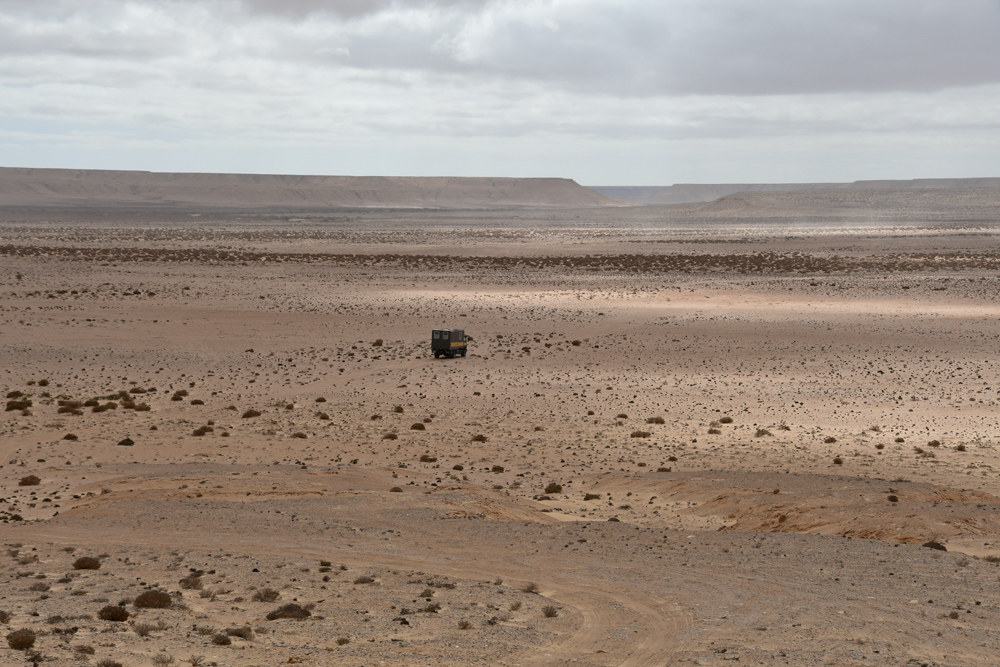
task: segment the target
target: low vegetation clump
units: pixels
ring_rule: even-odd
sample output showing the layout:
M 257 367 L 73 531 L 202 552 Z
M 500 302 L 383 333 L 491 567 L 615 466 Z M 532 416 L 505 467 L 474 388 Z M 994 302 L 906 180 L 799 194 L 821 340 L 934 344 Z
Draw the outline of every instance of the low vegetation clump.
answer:
M 225 634 L 217 634 L 212 637 L 212 644 L 222 646 L 228 646 L 232 644 L 231 638 Z
M 101 565 L 100 561 L 96 558 L 90 557 L 82 557 L 77 559 L 73 562 L 72 567 L 77 570 L 95 570 L 100 569 Z
M 394 440 L 398 439 L 398 435 L 395 433 L 390 433 L 383 434 L 382 439 L 385 440 Z
M 22 478 L 18 483 L 19 486 L 36 486 L 40 484 L 41 480 L 38 476 L 34 475 L 29 475 Z
M 532 594 L 536 594 L 540 591 L 538 585 L 534 582 L 529 582 L 522 586 L 520 590 L 525 593 Z
M 277 590 L 266 587 L 255 590 L 252 596 L 252 600 L 260 602 L 272 602 L 280 598 L 280 594 Z
M 553 618 L 558 616 L 558 610 L 555 606 L 551 605 L 545 605 L 542 610 L 543 616 L 547 618 Z
M 600 499 L 601 495 L 596 493 L 585 493 L 584 498 L 585 501 L 595 500 Z
M 720 424 L 729 424 L 733 423 L 733 419 L 731 417 L 725 416 L 719 419 Z
M 6 637 L 9 647 L 14 650 L 28 650 L 34 646 L 36 639 L 36 635 L 34 631 L 30 629 L 23 629 L 10 632 Z
M 136 608 L 151 608 L 158 609 L 169 608 L 172 604 L 173 600 L 169 594 L 163 591 L 155 590 L 149 590 L 142 593 L 134 599 L 133 604 Z
M 356 578 L 353 582 L 356 585 L 369 584 L 374 583 L 375 579 L 369 576 L 364 575 Z
M 764 437 L 774 435 L 768 429 L 762 428 L 758 428 L 755 432 L 755 437 Z
M 487 442 L 488 439 L 486 435 L 478 434 L 474 436 L 470 439 L 474 442 L 478 442 L 483 443 Z
M 555 482 L 549 482 L 544 489 L 544 493 L 549 494 L 554 494 L 561 493 L 563 489 L 561 485 Z
M 258 411 L 253 409 L 248 409 L 242 414 L 242 418 L 247 419 L 245 418 L 250 418 L 259 417 L 262 413 Z
M 844 462 L 842 458 L 840 457 L 835 457 L 832 462 L 836 465 L 842 465 Z
M 419 461 L 425 463 L 432 463 L 437 461 L 437 458 L 426 454 L 420 456 Z
M 268 613 L 265 618 L 269 620 L 289 619 L 300 620 L 307 618 L 312 615 L 310 611 L 295 603 L 291 603 L 282 606 Z
M 417 430 L 421 431 L 425 430 L 425 426 L 422 422 L 418 422 L 411 425 L 410 430 Z
M 200 577 L 192 575 L 184 578 L 179 581 L 179 584 L 182 589 L 189 590 L 202 590 L 203 584 Z
M 241 626 L 243 627 L 230 628 L 226 629 L 225 634 L 228 636 L 238 637 L 248 641 L 253 639 L 253 630 L 248 626 Z
M 397 493 L 402 493 L 402 488 L 398 486 L 395 486 L 390 489 L 390 492 Z
M 651 417 L 646 419 L 646 424 L 656 424 L 661 425 L 665 423 L 664 418 L 660 416 Z
M 651 433 L 647 431 L 640 431 L 639 430 L 631 432 L 630 437 L 633 438 L 649 438 L 651 435 Z
M 100 610 L 97 615 L 102 620 L 114 622 L 123 622 L 127 621 L 130 615 L 128 611 L 123 607 L 116 605 L 107 605 Z
M 721 430 L 718 428 L 713 427 L 708 429 L 707 433 L 713 435 L 717 435 L 721 434 Z
M 829 436 L 824 439 L 824 443 L 827 444 L 833 444 L 837 442 L 836 438 L 832 436 Z

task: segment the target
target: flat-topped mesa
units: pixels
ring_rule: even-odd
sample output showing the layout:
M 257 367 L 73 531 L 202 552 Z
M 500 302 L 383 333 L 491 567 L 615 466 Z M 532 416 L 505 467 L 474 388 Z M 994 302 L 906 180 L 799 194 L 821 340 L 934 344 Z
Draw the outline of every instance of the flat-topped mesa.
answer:
M 1000 178 L 960 178 L 858 181 L 841 183 L 776 183 L 676 184 L 668 186 L 592 186 L 593 190 L 609 197 L 642 205 L 663 205 L 710 202 L 733 194 L 747 192 L 795 192 L 807 190 L 853 190 L 857 191 L 886 190 L 958 190 L 982 188 L 1000 188 Z
M 457 209 L 546 208 L 579 208 L 625 206 L 630 205 L 581 186 L 570 178 L 501 178 L 266 175 L 252 174 L 163 173 L 156 172 L 52 169 L 0 168 L 0 206 L 21 207 L 45 206 L 136 207 L 170 208 L 175 206 L 218 208 L 294 209 L 350 208 L 355 207 Z

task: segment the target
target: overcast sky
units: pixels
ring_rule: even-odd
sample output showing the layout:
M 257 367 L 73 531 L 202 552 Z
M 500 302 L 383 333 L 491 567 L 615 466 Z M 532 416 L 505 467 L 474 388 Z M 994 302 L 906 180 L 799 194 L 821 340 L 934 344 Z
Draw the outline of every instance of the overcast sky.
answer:
M 0 0 L 0 166 L 383 175 L 562 176 L 590 185 L 663 185 L 678 182 L 789 182 L 928 177 L 1000 176 L 1000 0 L 139 0 Z

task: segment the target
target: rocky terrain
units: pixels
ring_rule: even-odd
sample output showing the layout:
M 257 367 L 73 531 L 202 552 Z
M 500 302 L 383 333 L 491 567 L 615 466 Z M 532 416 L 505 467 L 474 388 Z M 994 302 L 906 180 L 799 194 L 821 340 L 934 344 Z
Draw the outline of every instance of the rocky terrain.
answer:
M 6 409 L 0 420 L 0 619 L 2 664 L 88 665 L 725 665 L 995 665 L 1000 616 L 1000 361 L 996 360 L 1000 248 L 987 193 L 922 198 L 923 217 L 885 195 L 882 223 L 861 203 L 839 219 L 819 197 L 807 217 L 787 193 L 753 193 L 753 201 L 671 207 L 301 212 L 0 207 L 0 382 Z M 434 360 L 428 338 L 435 327 L 464 328 L 473 339 L 465 359 Z

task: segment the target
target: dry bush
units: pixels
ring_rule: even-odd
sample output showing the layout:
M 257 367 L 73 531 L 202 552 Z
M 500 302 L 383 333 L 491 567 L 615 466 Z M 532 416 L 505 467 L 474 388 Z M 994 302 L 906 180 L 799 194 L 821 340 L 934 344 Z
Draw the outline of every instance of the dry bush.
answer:
M 881 443 L 877 443 L 874 447 L 878 450 L 880 450 L 884 449 L 885 445 Z
M 436 602 L 431 602 L 419 609 L 420 612 L 425 613 L 437 613 L 441 610 L 441 605 Z
M 256 590 L 251 597 L 252 600 L 260 602 L 272 602 L 280 598 L 280 593 L 274 589 L 265 587 Z
M 938 440 L 931 440 L 926 444 L 930 447 L 936 448 L 941 446 L 941 442 Z
M 534 582 L 528 582 L 522 586 L 520 590 L 525 593 L 532 594 L 536 594 L 540 591 L 538 585 Z
M 824 443 L 827 444 L 833 444 L 837 442 L 836 438 L 832 436 L 829 436 L 824 439 Z
M 165 592 L 157 590 L 148 590 L 136 597 L 132 604 L 137 608 L 157 608 L 155 609 L 169 608 L 172 604 L 173 600 L 169 594 Z
M 82 655 L 95 655 L 96 651 L 93 646 L 87 645 L 78 645 L 73 648 L 74 652 L 78 653 Z
M 835 457 L 832 462 L 836 465 L 842 465 L 844 462 L 842 458 L 840 457 Z
M 50 584 L 43 582 L 36 582 L 29 587 L 29 590 L 36 592 L 46 592 L 51 588 Z
M 298 439 L 307 439 L 308 437 L 306 433 L 302 432 L 296 432 L 290 437 Z
M 6 635 L 7 642 L 11 649 L 16 650 L 27 650 L 33 647 L 36 639 L 36 635 L 34 631 L 30 629 L 22 629 L 11 632 Z
M 403 414 L 404 410 L 403 406 L 396 406 L 393 408 L 393 412 L 399 414 Z
M 242 639 L 249 641 L 254 637 L 252 629 L 248 626 L 241 626 L 243 627 L 228 628 L 224 633 L 228 636 L 240 637 Z
M 99 619 L 114 622 L 124 622 L 129 618 L 130 614 L 125 608 L 117 605 L 107 605 L 100 610 L 97 615 Z
M 300 620 L 311 616 L 311 612 L 297 604 L 291 603 L 282 606 L 266 615 L 266 620 L 291 619 Z
M 432 589 L 428 587 L 423 590 L 418 597 L 423 598 L 429 598 L 433 597 L 435 593 Z
M 109 658 L 100 660 L 96 663 L 96 667 L 125 667 L 122 663 L 116 661 Z
M 658 425 L 666 424 L 664 418 L 660 416 L 652 417 L 646 419 L 646 424 L 660 424 Z
M 458 622 L 457 627 L 462 630 L 467 630 L 473 627 L 472 623 L 467 620 L 462 620 Z
M 426 454 L 420 456 L 419 461 L 425 463 L 432 463 L 437 461 L 437 458 Z
M 394 440 L 398 439 L 398 435 L 395 433 L 387 433 L 381 437 L 384 440 Z
M 34 475 L 29 475 L 20 479 L 18 483 L 19 486 L 36 486 L 40 484 L 41 480 L 38 476 Z
M 372 348 L 373 347 L 381 347 L 383 344 L 383 339 L 376 339 L 375 341 L 371 343 Z
M 491 472 L 499 474 L 499 473 L 503 473 L 506 469 L 502 466 L 498 465 L 493 465 L 491 468 Z
M 601 495 L 596 493 L 585 493 L 584 498 L 585 501 L 595 500 L 600 499 Z
M 188 590 L 202 590 L 203 584 L 199 576 L 192 576 L 181 579 L 179 582 L 180 588 Z
M 965 452 L 966 448 L 965 444 L 960 444 L 955 447 L 955 450 L 961 452 Z
M 561 485 L 555 482 L 549 482 L 544 489 L 544 493 L 549 494 L 554 494 L 561 493 L 563 489 Z
M 397 486 L 395 486 L 390 489 L 390 492 L 396 493 L 400 493 L 403 491 L 401 487 Z
M 630 437 L 633 438 L 647 438 L 651 436 L 651 433 L 647 431 L 637 431 L 639 430 L 631 432 Z
M 708 429 L 707 433 L 709 434 L 716 435 L 721 434 L 721 430 L 713 427 Z
M 509 606 L 509 610 L 512 611 L 516 611 L 520 610 L 522 606 L 522 602 L 520 601 L 513 601 Z
M 463 471 L 465 467 L 461 464 L 457 464 L 453 466 L 452 470 L 457 471 Z
M 171 665 L 175 664 L 175 659 L 171 656 L 167 654 L 159 654 L 152 657 L 151 660 L 154 667 L 168 667 Z
M 17 400 L 7 401 L 6 406 L 6 411 L 21 411 L 26 410 L 33 405 L 32 401 L 26 399 L 24 400 Z
M 725 416 L 719 419 L 720 424 L 729 424 L 733 423 L 733 419 L 731 417 Z
M 887 500 L 890 502 L 895 503 L 899 501 L 899 498 L 895 495 L 891 494 L 887 496 Z
M 138 623 L 133 626 L 133 630 L 139 637 L 147 637 L 159 628 L 157 625 L 150 623 Z
M 133 409 L 137 412 L 144 412 L 152 410 L 147 403 L 143 402 L 135 405 Z
M 671 467 L 664 467 L 662 466 L 657 468 L 657 472 L 662 473 L 669 472 L 673 471 Z
M 327 413 L 323 412 L 319 412 L 318 414 L 317 412 L 317 417 L 321 420 L 330 420 L 330 416 Z
M 763 428 L 758 428 L 755 433 L 755 437 L 761 437 L 770 436 L 774 435 L 767 429 Z
M 10 613 L 4 610 L 0 610 L 0 624 L 8 624 L 12 616 Z
M 356 585 L 369 584 L 374 583 L 375 579 L 367 575 L 363 575 L 356 578 L 353 582 Z
M 207 426 L 203 426 L 193 431 L 192 435 L 199 437 L 206 435 L 207 433 L 214 432 L 214 428 Z
M 261 412 L 253 409 L 249 409 L 242 414 L 242 418 L 252 418 L 260 416 Z
M 905 441 L 905 439 L 901 437 L 896 437 L 894 440 L 895 443 L 904 443 Z
M 628 419 L 628 415 L 624 413 L 619 413 L 616 417 L 617 419 L 621 419 L 624 420 Z
M 63 440 L 70 441 L 76 441 L 79 439 L 77 435 L 70 433 L 63 435 Z
M 418 422 L 411 425 L 410 430 L 417 430 L 421 431 L 425 430 L 425 426 L 422 422 Z
M 316 403 L 323 403 L 327 401 L 327 399 L 326 398 L 321 396 L 322 397 L 317 397 L 315 400 Z
M 230 637 L 224 634 L 217 634 L 212 637 L 211 641 L 213 645 L 224 646 L 228 646 L 232 644 Z
M 547 618 L 553 618 L 558 616 L 558 610 L 555 606 L 551 605 L 545 605 L 542 609 L 543 616 Z
M 484 435 L 480 434 L 473 436 L 471 440 L 474 442 L 479 442 L 483 443 L 487 442 L 488 438 Z
M 350 643 L 350 638 L 344 637 L 339 637 L 336 641 L 336 643 L 340 646 L 346 645 Z
M 72 567 L 77 570 L 95 570 L 100 569 L 101 565 L 100 561 L 96 558 L 90 557 L 82 557 L 77 559 L 73 562 Z

